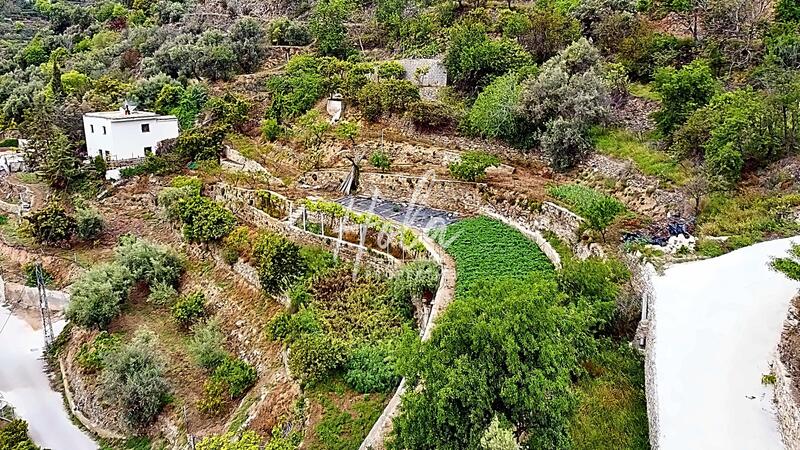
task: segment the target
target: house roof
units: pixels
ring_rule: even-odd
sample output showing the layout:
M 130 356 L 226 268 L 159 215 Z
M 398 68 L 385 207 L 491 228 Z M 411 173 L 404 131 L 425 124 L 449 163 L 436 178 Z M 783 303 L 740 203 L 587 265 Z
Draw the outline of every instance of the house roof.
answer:
M 177 120 L 176 116 L 168 115 L 160 115 L 154 112 L 140 111 L 132 111 L 128 114 L 121 110 L 114 111 L 110 111 L 92 112 L 84 114 L 85 117 L 93 117 L 106 119 L 112 121 L 134 121 L 147 119 L 164 120 Z

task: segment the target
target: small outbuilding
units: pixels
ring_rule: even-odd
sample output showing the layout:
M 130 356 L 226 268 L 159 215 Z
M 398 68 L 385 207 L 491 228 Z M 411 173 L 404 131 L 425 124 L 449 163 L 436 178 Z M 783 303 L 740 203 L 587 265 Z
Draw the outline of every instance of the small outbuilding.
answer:
M 93 158 L 100 155 L 109 163 L 122 164 L 140 159 L 154 152 L 158 143 L 164 140 L 178 137 L 179 133 L 178 121 L 176 117 L 171 115 L 161 115 L 151 112 L 131 110 L 127 105 L 117 111 L 95 112 L 84 114 L 83 118 L 88 158 Z

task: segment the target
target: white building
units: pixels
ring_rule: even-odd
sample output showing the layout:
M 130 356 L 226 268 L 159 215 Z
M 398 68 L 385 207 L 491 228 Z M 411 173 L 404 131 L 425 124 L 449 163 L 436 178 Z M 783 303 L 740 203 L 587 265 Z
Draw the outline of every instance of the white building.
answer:
M 171 115 L 163 116 L 151 112 L 123 110 L 117 111 L 85 113 L 83 117 L 84 127 L 88 157 L 93 158 L 98 155 L 103 156 L 108 162 L 130 160 L 142 158 L 154 152 L 158 142 L 166 139 L 175 138 L 179 135 L 178 121 L 176 117 Z

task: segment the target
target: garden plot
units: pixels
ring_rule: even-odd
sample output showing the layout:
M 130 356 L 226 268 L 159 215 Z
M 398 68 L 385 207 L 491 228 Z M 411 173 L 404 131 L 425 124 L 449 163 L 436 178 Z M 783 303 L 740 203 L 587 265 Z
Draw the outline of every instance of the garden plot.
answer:
M 771 270 L 768 265 L 771 257 L 784 256 L 791 245 L 791 239 L 782 239 L 747 247 L 717 258 L 677 265 L 666 270 L 665 275 L 653 279 L 656 295 L 655 354 L 660 444 L 661 449 L 783 449 L 774 410 L 771 386 L 762 384 L 762 376 L 768 374 L 790 300 L 797 293 L 798 283 L 787 279 L 783 274 Z
M 459 215 L 453 212 L 432 208 L 417 204 L 404 202 L 397 202 L 379 198 L 347 196 L 336 201 L 356 211 L 367 212 L 398 222 L 410 227 L 421 229 L 426 231 L 435 228 L 451 224 L 460 219 Z

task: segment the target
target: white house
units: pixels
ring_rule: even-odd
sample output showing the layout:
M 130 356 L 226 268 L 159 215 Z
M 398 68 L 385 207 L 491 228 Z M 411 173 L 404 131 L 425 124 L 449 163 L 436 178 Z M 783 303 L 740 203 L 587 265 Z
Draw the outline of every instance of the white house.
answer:
M 103 156 L 108 162 L 130 160 L 142 158 L 155 151 L 157 143 L 163 140 L 178 137 L 179 131 L 177 118 L 171 115 L 163 116 L 155 113 L 142 111 L 131 111 L 126 108 L 116 111 L 86 113 L 83 117 L 84 127 L 88 157 L 93 158 L 98 155 Z

